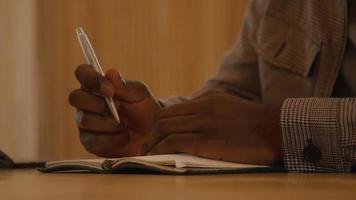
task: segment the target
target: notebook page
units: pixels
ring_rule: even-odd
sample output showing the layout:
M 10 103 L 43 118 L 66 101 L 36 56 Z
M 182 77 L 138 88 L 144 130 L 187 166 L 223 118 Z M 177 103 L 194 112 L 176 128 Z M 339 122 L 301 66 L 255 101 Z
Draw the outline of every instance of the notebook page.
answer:
M 268 166 L 258 165 L 244 164 L 240 163 L 228 162 L 219 160 L 209 159 L 185 154 L 183 155 L 176 155 L 176 167 L 179 168 L 195 167 L 204 168 L 251 168 L 262 167 L 266 167 Z
M 162 154 L 160 155 L 155 155 L 139 156 L 129 157 L 127 158 L 131 158 L 143 161 L 152 163 L 161 165 L 174 166 L 176 165 L 175 156 L 176 154 Z
M 186 154 L 165 154 L 161 155 L 157 155 L 143 156 L 131 157 L 140 160 L 157 164 L 166 165 L 175 165 L 175 167 L 180 168 L 187 168 L 191 167 L 200 168 L 251 168 L 262 167 L 266 167 L 268 166 L 258 165 L 242 164 L 217 160 L 209 159 L 190 155 Z
M 92 166 L 97 168 L 101 168 L 102 162 L 107 159 L 79 159 L 77 160 L 66 160 L 52 161 L 46 162 L 46 167 L 50 167 L 55 166 L 67 164 L 65 165 L 77 165 L 88 166 Z

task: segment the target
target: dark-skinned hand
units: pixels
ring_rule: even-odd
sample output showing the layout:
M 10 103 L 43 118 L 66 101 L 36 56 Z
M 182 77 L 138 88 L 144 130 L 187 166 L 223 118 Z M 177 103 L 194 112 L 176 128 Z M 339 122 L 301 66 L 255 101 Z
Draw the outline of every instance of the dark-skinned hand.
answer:
M 222 92 L 208 92 L 185 102 L 168 107 L 161 108 L 146 86 L 142 82 L 132 81 L 123 82 L 119 73 L 115 70 L 109 70 L 104 78 L 87 65 L 82 65 L 77 68 L 75 75 L 83 87 L 73 91 L 69 96 L 69 103 L 78 109 L 78 124 L 81 142 L 88 151 L 99 156 L 110 157 L 131 156 L 141 154 L 187 153 L 204 157 L 229 161 L 255 164 L 280 165 L 282 158 L 281 145 L 279 129 L 279 107 L 267 105 L 250 101 Z M 122 121 L 120 125 L 114 120 L 105 102 L 103 96 L 113 97 Z
M 69 96 L 69 103 L 73 106 L 77 108 L 77 123 L 80 134 L 80 140 L 87 151 L 102 157 L 114 157 L 138 155 L 142 145 L 147 139 L 151 133 L 154 124 L 155 114 L 160 107 L 156 100 L 152 95 L 144 83 L 137 81 L 123 81 L 119 73 L 115 70 L 109 70 L 104 78 L 89 65 L 80 65 L 75 72 L 76 77 L 81 84 L 81 88 L 71 92 Z M 120 125 L 115 121 L 103 97 L 104 96 L 113 97 L 117 109 L 121 120 Z
M 160 109 L 157 114 L 156 122 L 154 128 L 153 135 L 144 146 L 142 153 L 157 154 L 178 153 L 186 153 L 203 157 L 228 161 L 254 164 L 275 165 L 279 166 L 281 164 L 282 156 L 281 140 L 279 130 L 279 107 L 267 105 L 247 100 L 222 92 L 208 92 L 183 103 Z

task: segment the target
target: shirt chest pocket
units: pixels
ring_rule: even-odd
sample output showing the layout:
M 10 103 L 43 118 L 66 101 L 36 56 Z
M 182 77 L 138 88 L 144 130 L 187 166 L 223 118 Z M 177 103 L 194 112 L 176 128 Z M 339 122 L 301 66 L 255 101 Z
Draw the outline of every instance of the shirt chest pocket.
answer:
M 260 57 L 267 62 L 268 62 L 277 68 L 288 71 L 302 77 L 308 77 L 314 62 L 320 50 L 321 46 L 320 40 L 313 38 L 296 25 L 291 23 L 287 20 L 267 13 L 267 15 L 263 18 L 259 27 L 255 34 L 255 47 Z

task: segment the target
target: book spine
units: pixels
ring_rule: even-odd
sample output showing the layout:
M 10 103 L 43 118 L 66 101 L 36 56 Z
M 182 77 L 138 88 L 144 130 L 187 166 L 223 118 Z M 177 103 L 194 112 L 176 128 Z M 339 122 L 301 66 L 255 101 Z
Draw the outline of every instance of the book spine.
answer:
M 104 160 L 102 163 L 102 168 L 105 170 L 111 170 L 113 166 L 113 162 L 110 160 Z

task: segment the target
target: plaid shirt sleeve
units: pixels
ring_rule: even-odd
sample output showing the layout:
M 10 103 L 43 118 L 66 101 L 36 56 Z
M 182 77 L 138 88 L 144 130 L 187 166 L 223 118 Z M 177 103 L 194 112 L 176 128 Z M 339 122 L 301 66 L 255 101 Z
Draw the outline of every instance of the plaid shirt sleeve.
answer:
M 281 114 L 281 124 L 283 144 L 284 160 L 285 165 L 288 170 L 294 172 L 350 172 L 356 159 L 356 98 L 292 98 L 284 101 Z

